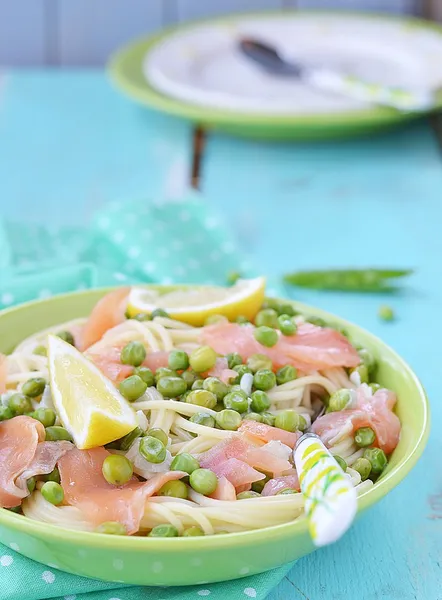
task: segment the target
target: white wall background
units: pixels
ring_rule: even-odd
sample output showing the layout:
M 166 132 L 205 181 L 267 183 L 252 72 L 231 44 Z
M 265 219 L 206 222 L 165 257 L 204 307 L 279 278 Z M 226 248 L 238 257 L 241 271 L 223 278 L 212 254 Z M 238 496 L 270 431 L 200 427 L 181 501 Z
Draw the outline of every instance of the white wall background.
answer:
M 442 0 L 0 0 L 0 66 L 99 66 L 104 64 L 112 51 L 132 38 L 150 33 L 175 22 L 238 11 L 281 8 L 337 8 L 369 10 L 397 13 L 419 13 L 425 2 L 442 3 Z

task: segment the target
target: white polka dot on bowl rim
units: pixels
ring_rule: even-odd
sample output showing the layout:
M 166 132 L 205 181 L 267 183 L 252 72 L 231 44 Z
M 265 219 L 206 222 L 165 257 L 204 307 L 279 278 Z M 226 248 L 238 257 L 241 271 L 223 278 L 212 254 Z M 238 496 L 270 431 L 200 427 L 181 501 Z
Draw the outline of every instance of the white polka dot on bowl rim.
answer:
M 109 598 L 109 600 L 120 600 L 120 598 L 112 597 L 113 598 Z
M 64 596 L 64 600 L 76 600 L 77 596 L 75 595 L 66 595 L 68 596 Z
M 8 567 L 12 564 L 14 560 L 12 556 L 10 555 L 2 555 L 0 558 L 0 565 L 3 567 Z
M 124 563 L 122 559 L 117 558 L 113 560 L 113 567 L 117 570 L 122 570 L 124 567 Z
M 9 305 L 13 303 L 14 301 L 14 297 L 11 293 L 7 292 L 3 293 L 0 299 L 3 305 Z
M 207 596 L 211 594 L 211 591 L 207 589 L 202 589 L 204 590 L 200 590 L 196 593 L 200 596 Z
M 255 598 L 257 594 L 256 589 L 251 587 L 248 587 L 244 589 L 244 593 L 247 597 L 254 598 Z
M 79 549 L 78 551 L 78 555 L 82 558 L 86 558 L 88 555 L 87 551 L 83 549 Z
M 52 568 L 59 569 L 59 566 L 54 563 L 47 563 L 48 566 Z
M 158 561 L 156 561 L 152 563 L 151 568 L 154 573 L 158 573 L 162 571 L 164 568 L 164 564 Z
M 195 559 L 191 559 L 190 564 L 195 567 L 198 567 L 202 565 L 202 560 L 199 558 L 193 558 Z
M 18 544 L 14 542 L 11 542 L 9 545 L 12 550 L 19 552 L 20 550 L 20 548 Z
M 55 574 L 50 571 L 44 571 L 41 576 L 43 580 L 44 581 L 49 584 L 52 584 L 55 580 Z
M 248 567 L 244 567 L 240 569 L 239 574 L 241 575 L 245 575 L 249 573 L 250 572 L 250 568 Z

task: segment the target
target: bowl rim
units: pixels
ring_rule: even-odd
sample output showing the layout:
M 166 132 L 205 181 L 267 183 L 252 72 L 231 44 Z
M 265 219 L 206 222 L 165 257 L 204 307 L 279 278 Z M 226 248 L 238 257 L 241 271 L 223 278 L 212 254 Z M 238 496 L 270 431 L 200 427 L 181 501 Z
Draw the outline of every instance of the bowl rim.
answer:
M 303 516 L 291 522 L 265 528 L 241 532 L 229 533 L 219 536 L 164 538 L 151 538 L 144 536 L 111 536 L 94 532 L 80 531 L 31 519 L 23 515 L 19 515 L 0 507 L 0 524 L 25 534 L 52 540 L 58 540 L 62 538 L 70 543 L 96 549 L 115 550 L 126 550 L 134 552 L 145 552 L 151 550 L 164 550 L 185 551 L 195 546 L 203 547 L 208 550 L 232 545 L 243 546 L 265 542 L 269 538 L 295 536 L 309 533 L 307 521 Z M 368 337 L 375 347 L 381 347 L 394 355 L 396 360 L 407 373 L 413 382 L 423 409 L 423 426 L 414 447 L 409 451 L 406 457 L 371 488 L 358 497 L 358 514 L 378 502 L 400 483 L 408 474 L 415 465 L 425 449 L 430 434 L 430 406 L 424 387 L 410 365 L 391 347 L 369 331 L 334 314 L 307 304 L 286 298 L 273 298 L 291 304 L 304 313 L 322 317 L 351 329 L 354 334 Z M 21 312 L 33 306 L 63 302 L 69 299 L 107 292 L 122 286 L 112 286 L 59 294 L 48 298 L 26 302 L 0 311 L 0 321 L 11 314 Z M 192 285 L 169 285 L 146 284 L 142 286 L 166 291 L 180 288 L 205 287 Z

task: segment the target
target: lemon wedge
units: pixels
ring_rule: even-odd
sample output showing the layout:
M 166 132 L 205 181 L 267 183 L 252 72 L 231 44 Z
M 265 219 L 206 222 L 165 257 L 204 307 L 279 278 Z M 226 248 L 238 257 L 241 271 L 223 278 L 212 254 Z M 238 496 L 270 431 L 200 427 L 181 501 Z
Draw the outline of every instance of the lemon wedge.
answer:
M 162 308 L 169 314 L 171 318 L 197 326 L 202 326 L 208 316 L 216 314 L 223 315 L 232 321 L 241 314 L 250 320 L 254 318 L 263 303 L 265 292 L 265 277 L 260 277 L 253 279 L 239 279 L 235 285 L 230 287 L 206 286 L 179 289 L 163 294 L 157 291 L 145 288 L 137 287 L 132 288 L 128 300 L 127 312 L 131 318 L 139 313 L 150 314 L 155 308 Z
M 56 336 L 48 335 L 48 357 L 51 388 L 54 405 L 62 423 L 72 436 L 76 445 L 80 449 L 86 449 L 104 445 L 122 437 L 134 429 L 137 425 L 135 413 L 129 404 L 107 378 L 103 375 L 99 369 L 74 347 Z

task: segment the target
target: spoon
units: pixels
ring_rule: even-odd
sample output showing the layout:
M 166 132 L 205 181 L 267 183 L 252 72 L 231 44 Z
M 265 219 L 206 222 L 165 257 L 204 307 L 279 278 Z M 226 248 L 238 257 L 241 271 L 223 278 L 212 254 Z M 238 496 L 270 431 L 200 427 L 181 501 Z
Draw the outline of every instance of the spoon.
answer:
M 424 111 L 434 106 L 435 99 L 433 93 L 429 90 L 385 86 L 381 84 L 369 83 L 355 76 L 331 69 L 319 67 L 307 67 L 302 64 L 285 60 L 273 46 L 252 38 L 244 38 L 238 41 L 238 48 L 242 54 L 256 63 L 267 73 L 279 76 L 293 77 L 298 79 L 310 86 L 324 92 L 337 93 L 354 99 L 391 107 L 404 111 Z
M 357 509 L 357 495 L 355 489 L 350 480 L 316 434 L 309 430 L 297 440 L 293 454 L 302 492 L 305 498 L 305 512 L 308 520 L 310 534 L 315 545 L 319 547 L 332 543 L 338 539 L 347 531 L 354 519 Z M 317 416 L 321 417 L 325 410 L 325 405 Z

